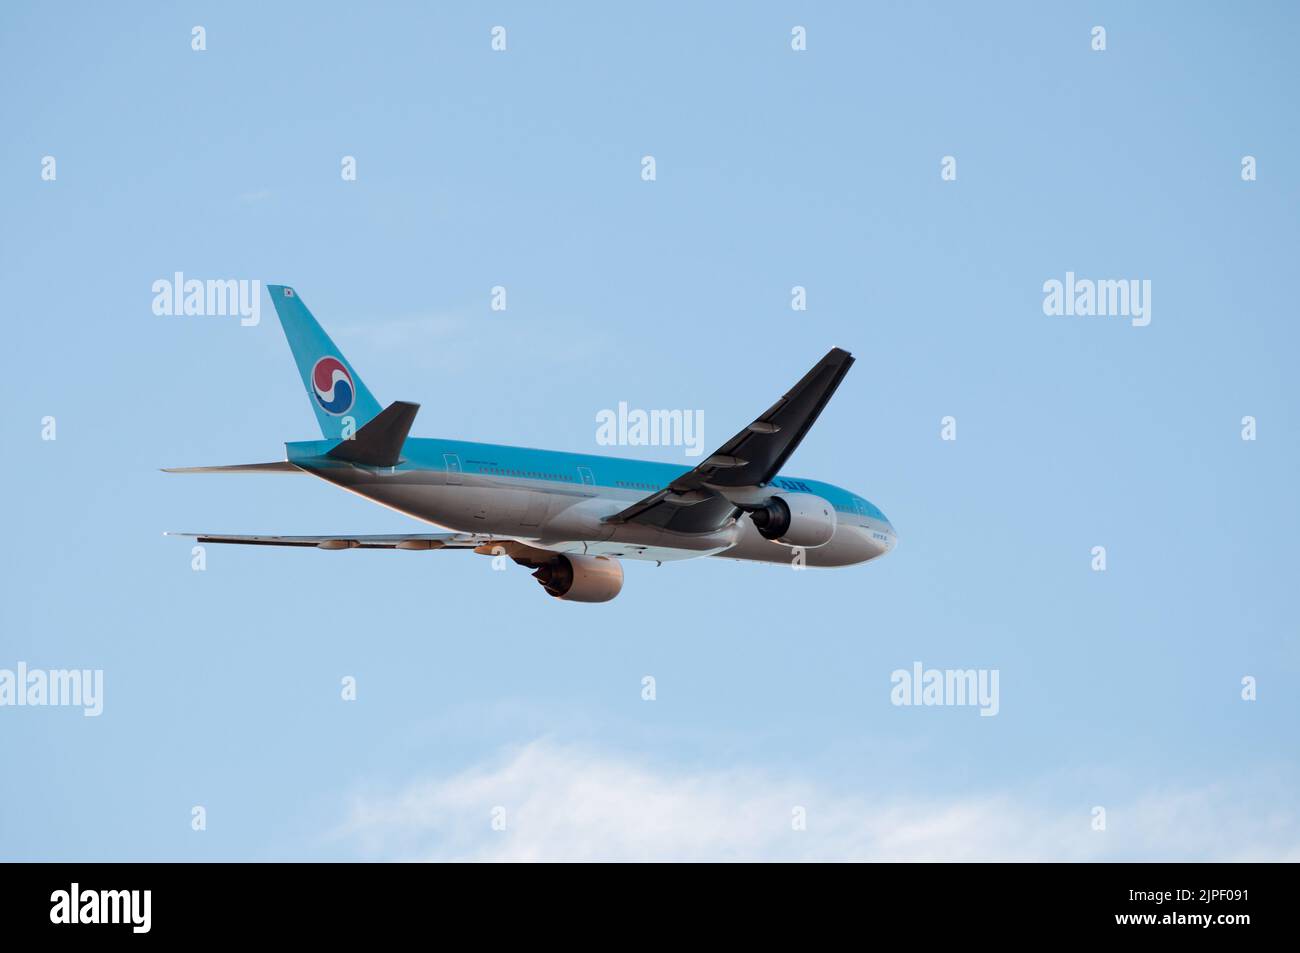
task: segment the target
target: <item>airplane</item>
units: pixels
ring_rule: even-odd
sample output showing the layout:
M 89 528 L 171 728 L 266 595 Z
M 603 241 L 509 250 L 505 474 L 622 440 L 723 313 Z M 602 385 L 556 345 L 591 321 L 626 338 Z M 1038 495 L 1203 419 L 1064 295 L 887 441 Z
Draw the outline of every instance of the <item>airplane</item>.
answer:
M 306 473 L 418 520 L 453 532 L 434 534 L 291 536 L 173 533 L 207 543 L 310 547 L 321 549 L 471 550 L 482 555 L 505 556 L 528 569 L 550 596 L 570 602 L 601 603 L 617 597 L 625 581 L 620 558 L 662 562 L 707 556 L 812 567 L 838 567 L 866 562 L 893 550 L 898 539 L 893 526 L 880 509 L 864 498 L 832 484 L 779 473 L 812 426 L 855 361 L 847 351 L 834 347 L 783 397 L 695 467 L 592 455 L 408 435 L 420 405 L 399 400 L 382 407 L 291 286 L 267 286 L 321 429 L 323 440 L 286 442 L 283 462 L 164 469 L 171 473 Z

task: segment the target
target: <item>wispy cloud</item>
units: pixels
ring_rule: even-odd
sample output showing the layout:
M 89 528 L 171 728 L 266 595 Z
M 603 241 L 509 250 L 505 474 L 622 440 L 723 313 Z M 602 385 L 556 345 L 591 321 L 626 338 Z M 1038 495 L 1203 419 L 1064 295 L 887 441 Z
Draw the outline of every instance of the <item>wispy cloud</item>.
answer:
M 358 796 L 337 836 L 363 856 L 400 859 L 529 860 L 994 860 L 1300 859 L 1300 828 L 1294 811 L 1262 811 L 1237 792 L 1211 788 L 1170 793 L 1154 792 L 1129 804 L 1108 805 L 1108 831 L 1091 830 L 1090 805 L 1078 800 L 1065 805 L 1009 794 L 922 800 L 875 799 L 857 792 L 835 791 L 814 783 L 776 779 L 751 769 L 686 772 L 658 768 L 629 758 L 542 739 L 502 753 L 498 758 L 447 778 L 415 783 L 391 794 Z M 504 809 L 505 830 L 492 829 L 493 810 Z M 806 812 L 806 830 L 795 830 L 792 822 L 799 807 Z
M 346 341 L 360 341 L 377 351 L 407 351 L 412 348 L 430 347 L 466 333 L 469 323 L 465 317 L 453 314 L 433 314 L 427 315 L 377 320 L 361 325 L 350 325 L 340 328 L 337 336 Z
M 434 313 L 430 314 L 373 319 L 340 327 L 336 335 L 342 344 L 358 345 L 376 352 L 400 353 L 405 365 L 430 369 L 463 371 L 470 367 L 479 375 L 501 366 L 535 363 L 539 354 L 547 354 L 547 369 L 553 372 L 560 366 L 586 368 L 603 354 L 608 345 L 607 335 L 599 329 L 588 328 L 579 322 L 562 319 L 517 319 L 488 313 L 478 316 L 456 313 Z M 556 339 L 565 341 L 565 347 L 557 350 L 553 346 Z

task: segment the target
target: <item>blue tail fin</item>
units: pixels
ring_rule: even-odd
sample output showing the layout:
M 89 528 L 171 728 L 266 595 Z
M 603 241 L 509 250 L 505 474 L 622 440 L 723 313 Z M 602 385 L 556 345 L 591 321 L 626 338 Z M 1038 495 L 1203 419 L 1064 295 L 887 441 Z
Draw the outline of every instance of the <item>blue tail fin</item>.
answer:
M 268 290 L 319 422 L 323 436 L 328 439 L 342 439 L 359 429 L 380 413 L 381 408 L 371 393 L 292 288 L 278 285 L 267 285 Z

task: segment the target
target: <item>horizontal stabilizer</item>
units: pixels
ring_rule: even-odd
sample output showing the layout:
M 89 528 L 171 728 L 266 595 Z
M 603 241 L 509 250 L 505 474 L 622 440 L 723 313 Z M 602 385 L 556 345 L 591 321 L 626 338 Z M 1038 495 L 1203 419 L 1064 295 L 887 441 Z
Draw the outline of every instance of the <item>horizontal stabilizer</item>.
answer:
M 395 401 L 362 427 L 349 439 L 343 441 L 328 452 L 327 456 L 334 459 L 376 467 L 394 467 L 401 460 L 401 452 L 419 408 L 418 404 L 400 401 Z
M 296 465 L 287 461 L 250 464 L 198 467 L 188 467 L 162 468 L 162 472 L 173 473 L 224 473 L 247 472 L 290 472 L 299 473 L 304 472 Z

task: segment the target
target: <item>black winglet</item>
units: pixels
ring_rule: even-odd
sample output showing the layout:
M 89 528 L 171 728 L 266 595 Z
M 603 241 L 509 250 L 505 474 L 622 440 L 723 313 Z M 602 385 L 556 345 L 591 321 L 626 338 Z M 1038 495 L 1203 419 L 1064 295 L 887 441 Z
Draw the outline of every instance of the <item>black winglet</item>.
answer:
M 393 467 L 400 461 L 401 452 L 420 405 L 407 402 L 397 401 L 391 404 L 358 430 L 352 438 L 341 442 L 326 454 L 329 458 L 360 464 L 379 467 Z
M 840 348 L 833 348 L 776 403 L 697 466 L 671 482 L 669 486 L 604 519 L 605 523 L 636 522 L 682 533 L 704 533 L 718 529 L 739 510 L 723 488 L 765 487 L 777 474 L 811 428 L 854 362 L 852 355 Z

